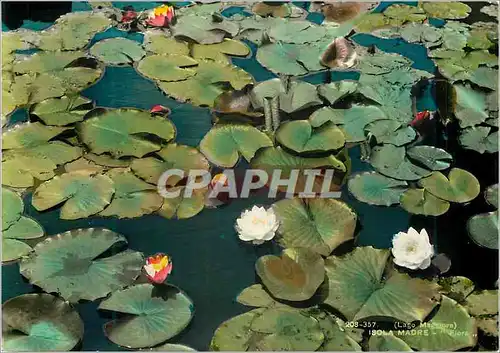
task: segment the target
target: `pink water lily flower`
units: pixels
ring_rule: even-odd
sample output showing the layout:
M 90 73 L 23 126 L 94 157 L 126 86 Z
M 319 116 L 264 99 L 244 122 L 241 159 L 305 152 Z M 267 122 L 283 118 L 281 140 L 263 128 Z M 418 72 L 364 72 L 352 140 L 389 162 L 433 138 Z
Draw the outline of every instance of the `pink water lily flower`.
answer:
M 160 284 L 165 282 L 168 276 L 172 270 L 172 264 L 168 255 L 162 254 L 157 254 L 147 258 L 146 261 L 146 265 L 143 267 L 146 273 L 147 278 L 152 282 Z
M 165 27 L 169 25 L 172 21 L 175 15 L 173 6 L 162 5 L 149 12 L 148 17 L 146 21 L 147 25 L 155 27 Z

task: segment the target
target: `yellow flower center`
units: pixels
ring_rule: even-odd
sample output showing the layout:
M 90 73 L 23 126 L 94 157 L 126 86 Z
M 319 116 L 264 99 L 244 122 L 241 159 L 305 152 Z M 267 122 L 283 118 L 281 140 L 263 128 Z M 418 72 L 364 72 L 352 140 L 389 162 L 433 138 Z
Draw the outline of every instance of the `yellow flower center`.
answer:
M 265 223 L 265 220 L 259 218 L 255 216 L 254 215 L 252 222 L 252 223 L 256 225 L 259 224 L 265 225 L 266 221 Z
M 169 261 L 169 260 L 168 256 L 163 256 L 159 262 L 152 263 L 153 268 L 155 271 L 159 271 L 163 269 L 168 265 Z
M 173 8 L 169 6 L 165 5 L 162 5 L 154 9 L 154 15 L 157 16 L 164 16 L 168 14 Z
M 411 244 L 407 246 L 406 251 L 409 253 L 415 253 L 417 249 L 417 248 L 415 244 Z

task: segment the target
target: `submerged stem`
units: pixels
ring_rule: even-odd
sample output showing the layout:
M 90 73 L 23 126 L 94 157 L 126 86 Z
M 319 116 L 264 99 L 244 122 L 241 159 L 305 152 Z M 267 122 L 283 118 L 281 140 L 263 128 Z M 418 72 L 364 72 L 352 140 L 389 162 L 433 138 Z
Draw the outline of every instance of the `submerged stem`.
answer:
M 265 123 L 265 130 L 268 132 L 272 132 L 273 130 L 272 106 L 272 97 L 264 97 L 263 102 L 264 111 Z
M 279 128 L 280 122 L 280 114 L 279 97 L 274 97 L 271 101 L 271 113 L 272 119 L 273 131 L 275 131 Z

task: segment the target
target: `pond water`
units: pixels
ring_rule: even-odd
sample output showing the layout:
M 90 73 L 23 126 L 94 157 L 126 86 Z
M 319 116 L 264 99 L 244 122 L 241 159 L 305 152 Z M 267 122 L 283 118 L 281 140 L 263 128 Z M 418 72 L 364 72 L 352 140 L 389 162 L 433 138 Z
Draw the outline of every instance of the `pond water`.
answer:
M 241 241 L 237 236 L 234 225 L 241 212 L 255 204 L 271 205 L 276 201 L 261 193 L 247 199 L 239 199 L 217 209 L 206 209 L 190 219 L 169 219 L 153 214 L 131 219 L 92 217 L 75 220 L 61 220 L 59 206 L 39 213 L 32 205 L 32 193 L 24 193 L 24 214 L 38 221 L 48 236 L 79 228 L 102 227 L 126 236 L 129 248 L 146 254 L 167 253 L 173 261 L 173 270 L 167 281 L 182 289 L 194 303 L 195 315 L 187 328 L 168 342 L 184 344 L 198 350 L 207 350 L 215 330 L 224 321 L 248 311 L 247 307 L 235 301 L 237 295 L 244 289 L 260 281 L 255 271 L 255 263 L 261 256 L 280 253 L 282 249 L 273 241 L 257 247 Z M 461 147 L 458 141 L 459 129 L 456 124 L 451 124 L 424 140 L 426 144 L 446 150 L 453 158 L 453 167 L 463 169 L 473 174 L 479 182 L 481 195 L 464 204 L 452 203 L 448 212 L 438 217 L 411 214 L 396 205 L 390 207 L 374 206 L 360 201 L 349 192 L 345 184 L 342 189 L 342 199 L 356 212 L 358 219 L 355 244 L 359 247 L 370 246 L 381 249 L 389 249 L 394 235 L 411 227 L 427 230 L 436 254 L 446 254 L 452 265 L 446 276 L 466 276 L 476 284 L 476 288 L 493 289 L 498 276 L 498 251 L 479 246 L 470 239 L 466 226 L 469 217 L 496 209 L 485 203 L 482 194 L 488 186 L 498 183 L 498 153 L 481 153 Z M 148 110 L 155 105 L 163 105 L 171 110 L 170 118 L 177 130 L 176 143 L 196 147 L 213 126 L 211 109 L 181 102 L 164 94 L 153 81 L 142 76 L 131 66 L 115 67 L 107 66 L 103 76 L 98 82 L 82 91 L 81 95 L 95 102 L 96 107 L 117 108 L 127 107 Z M 380 51 L 399 54 L 411 60 L 413 68 L 435 75 L 438 69 L 421 43 L 409 43 L 401 38 L 383 39 L 367 33 L 361 33 L 352 37 L 353 41 L 364 47 L 376 46 Z M 125 349 L 110 341 L 103 333 L 103 326 L 112 316 L 103 314 L 97 310 L 100 300 L 79 302 L 75 307 L 83 321 L 85 329 L 80 349 L 87 351 L 114 351 Z M 2 302 L 26 293 L 43 292 L 41 288 L 33 286 L 19 274 L 19 263 L 2 265 Z M 233 64 L 249 73 L 257 83 L 278 77 L 256 59 L 257 45 L 246 40 L 253 52 L 249 58 L 231 58 Z M 446 96 L 436 91 L 432 83 L 416 98 L 417 111 L 429 110 L 434 112 Z M 142 34 L 126 32 L 113 28 L 95 36 L 91 45 L 106 38 L 123 37 L 141 43 L 143 39 Z M 348 149 L 352 164 L 352 173 L 374 170 L 370 164 L 362 160 L 360 147 L 356 146 Z M 26 16 L 21 28 L 41 30 L 51 25 L 56 18 L 37 20 Z M 476 21 L 493 21 L 478 10 L 483 6 L 471 3 L 472 12 L 466 20 L 470 24 Z M 331 81 L 359 80 L 359 72 L 331 72 Z M 115 2 L 115 6 L 121 8 L 130 4 L 137 11 L 154 7 L 160 3 Z M 325 72 L 304 75 L 301 80 L 316 85 L 325 83 Z M 8 126 L 28 120 L 26 109 L 19 109 L 12 115 Z M 72 6 L 71 12 L 90 10 L 89 4 L 76 2 Z M 241 8 L 225 9 L 225 17 L 250 10 Z M 307 19 L 320 24 L 324 16 L 312 12 Z M 381 13 L 396 2 L 383 2 L 374 12 Z M 310 4 L 297 2 L 298 7 L 307 9 Z M 242 171 L 249 165 L 243 162 L 237 166 Z M 15 30 L 2 24 L 3 31 Z

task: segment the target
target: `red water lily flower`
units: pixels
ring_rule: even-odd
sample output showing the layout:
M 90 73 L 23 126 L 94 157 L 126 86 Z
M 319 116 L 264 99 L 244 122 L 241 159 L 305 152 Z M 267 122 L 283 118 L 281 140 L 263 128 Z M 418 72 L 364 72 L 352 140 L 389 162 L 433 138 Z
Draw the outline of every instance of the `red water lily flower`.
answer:
M 154 27 L 165 27 L 169 25 L 172 21 L 174 17 L 174 7 L 172 6 L 162 5 L 149 12 L 148 18 L 146 21 L 147 24 Z
M 146 265 L 143 267 L 146 273 L 147 278 L 152 282 L 160 284 L 165 282 L 168 276 L 172 270 L 172 264 L 168 255 L 160 253 L 150 257 L 146 258 Z

